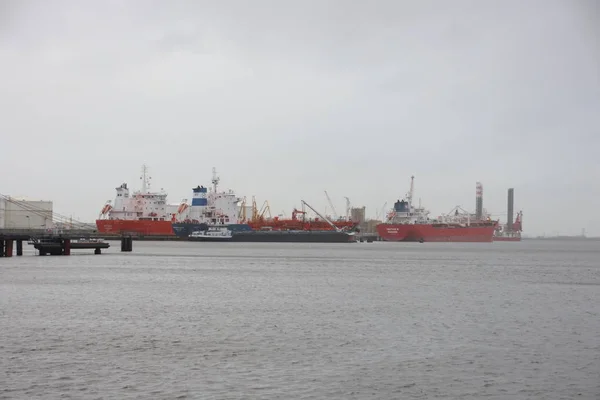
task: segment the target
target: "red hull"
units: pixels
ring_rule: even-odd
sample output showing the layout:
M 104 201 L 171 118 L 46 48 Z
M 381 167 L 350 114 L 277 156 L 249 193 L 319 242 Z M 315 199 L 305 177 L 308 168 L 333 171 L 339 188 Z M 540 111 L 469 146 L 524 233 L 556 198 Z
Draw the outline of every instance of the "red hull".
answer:
M 377 229 L 378 233 L 381 238 L 386 241 L 427 242 L 492 242 L 493 235 L 495 230 L 495 224 L 490 224 L 464 227 L 460 226 L 456 226 L 424 224 L 378 224 Z
M 171 221 L 132 220 L 96 220 L 97 229 L 100 233 L 119 234 L 125 233 L 134 234 L 164 236 L 170 236 L 174 235 Z
M 521 241 L 521 237 L 499 236 L 494 236 L 493 239 L 493 241 L 503 241 L 516 242 Z
M 274 230 L 304 230 L 327 231 L 334 231 L 334 229 L 328 222 L 321 220 L 302 221 L 298 219 L 274 219 L 270 220 L 249 221 L 248 224 L 253 230 L 261 230 L 267 228 Z M 338 228 L 343 229 L 345 228 L 349 230 L 357 226 L 357 223 L 349 221 L 334 221 L 333 224 Z

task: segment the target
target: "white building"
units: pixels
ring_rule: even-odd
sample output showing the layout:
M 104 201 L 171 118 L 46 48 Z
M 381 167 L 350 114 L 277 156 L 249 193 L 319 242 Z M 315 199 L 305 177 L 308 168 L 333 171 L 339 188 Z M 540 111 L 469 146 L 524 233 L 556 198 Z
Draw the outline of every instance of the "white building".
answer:
M 45 201 L 39 200 L 35 201 L 18 198 L 9 197 L 7 198 L 0 198 L 0 229 L 45 229 L 52 228 L 53 224 L 53 203 L 50 201 Z

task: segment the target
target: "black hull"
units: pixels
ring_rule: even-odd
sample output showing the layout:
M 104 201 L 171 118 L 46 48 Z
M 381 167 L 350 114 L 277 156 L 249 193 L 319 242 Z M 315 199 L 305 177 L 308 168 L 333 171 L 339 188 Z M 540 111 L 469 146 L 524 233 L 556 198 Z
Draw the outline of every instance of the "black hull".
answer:
M 297 243 L 348 243 L 356 241 L 355 235 L 339 232 L 329 231 L 325 232 L 297 231 L 287 232 L 289 231 L 249 231 L 247 232 L 235 232 L 231 241 L 238 242 L 274 242 Z
M 220 238 L 202 237 L 192 237 L 187 239 L 190 241 L 210 242 L 227 242 L 232 241 L 232 238 Z

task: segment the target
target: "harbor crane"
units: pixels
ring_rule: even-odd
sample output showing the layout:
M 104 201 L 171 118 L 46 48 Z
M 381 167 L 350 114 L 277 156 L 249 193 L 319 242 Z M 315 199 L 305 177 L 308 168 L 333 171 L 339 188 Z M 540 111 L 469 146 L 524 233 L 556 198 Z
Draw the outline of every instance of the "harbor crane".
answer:
M 328 201 L 329 205 L 331 208 L 334 219 L 337 220 L 339 219 L 338 215 L 334 206 L 331 199 L 330 198 L 327 191 L 325 189 L 325 194 Z
M 346 201 L 346 221 L 350 221 L 350 216 L 351 206 L 350 199 L 347 197 L 345 197 Z
M 381 208 L 381 209 L 376 212 L 376 220 L 382 219 L 385 217 L 385 209 L 387 205 L 387 202 L 385 202 Z

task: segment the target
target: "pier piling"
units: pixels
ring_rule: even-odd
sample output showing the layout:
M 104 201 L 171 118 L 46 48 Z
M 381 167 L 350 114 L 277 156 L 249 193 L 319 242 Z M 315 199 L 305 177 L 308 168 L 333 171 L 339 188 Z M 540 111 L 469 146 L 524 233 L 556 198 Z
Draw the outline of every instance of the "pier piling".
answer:
M 124 252 L 131 252 L 132 250 L 132 245 L 133 241 L 131 236 L 123 236 L 121 239 L 121 251 Z
M 69 239 L 64 239 L 63 242 L 63 255 L 70 255 L 71 251 L 71 240 Z M 96 254 L 98 254 L 97 252 Z
M 82 250 L 87 249 L 94 250 L 94 254 L 101 254 L 103 249 L 108 249 L 111 245 L 104 240 L 105 235 L 100 235 L 96 231 L 88 230 L 72 230 L 48 231 L 44 229 L 0 229 L 0 258 L 12 257 L 14 252 L 18 256 L 23 256 L 23 242 L 33 246 L 40 256 L 53 255 L 59 255 L 70 256 L 73 250 Z M 122 251 L 132 252 L 132 239 L 131 235 L 119 236 L 114 235 L 110 239 L 115 240 L 121 239 L 121 243 Z M 16 251 L 14 251 L 14 242 L 16 242 Z
M 13 255 L 13 240 L 5 240 L 4 247 L 4 257 L 12 257 Z

